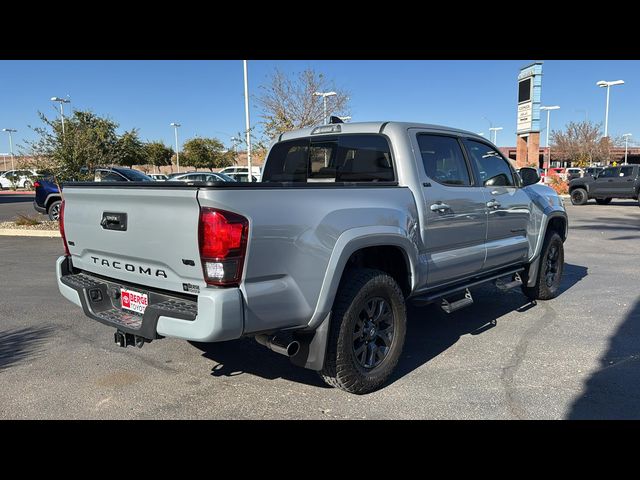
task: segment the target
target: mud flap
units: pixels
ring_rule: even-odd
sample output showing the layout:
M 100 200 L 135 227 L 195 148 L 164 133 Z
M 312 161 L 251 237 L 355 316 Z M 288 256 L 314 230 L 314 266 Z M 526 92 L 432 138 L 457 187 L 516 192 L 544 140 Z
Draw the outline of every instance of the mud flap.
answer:
M 319 371 L 323 368 L 325 355 L 331 314 L 329 313 L 315 331 L 311 332 L 294 332 L 292 337 L 300 342 L 300 348 L 296 355 L 290 357 L 291 362 L 295 365 L 309 369 Z

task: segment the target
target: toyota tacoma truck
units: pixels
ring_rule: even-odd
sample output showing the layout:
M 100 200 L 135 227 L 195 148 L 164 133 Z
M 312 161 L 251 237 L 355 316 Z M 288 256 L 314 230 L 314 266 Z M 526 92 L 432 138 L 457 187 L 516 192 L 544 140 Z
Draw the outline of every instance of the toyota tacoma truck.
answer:
M 577 205 L 583 205 L 587 203 L 589 199 L 595 199 L 598 205 L 607 205 L 615 198 L 638 199 L 640 202 L 640 165 L 624 165 L 615 167 L 606 167 L 599 172 L 595 178 L 591 175 L 574 179 L 569 182 L 569 191 L 572 204 Z
M 84 310 L 85 315 L 115 329 L 115 342 L 122 346 L 143 344 L 168 336 L 195 342 L 220 342 L 250 336 L 273 351 L 289 357 L 294 364 L 318 371 L 328 384 L 359 395 L 379 388 L 386 382 L 401 356 L 406 330 L 406 301 L 422 305 L 436 302 L 448 313 L 473 304 L 470 288 L 486 282 L 496 282 L 496 293 L 518 287 L 531 299 L 548 300 L 558 295 L 564 260 L 563 245 L 569 228 L 563 202 L 553 190 L 541 184 L 536 169 L 515 170 L 492 143 L 473 133 L 440 126 L 397 122 L 333 123 L 283 133 L 270 145 L 261 182 L 133 182 L 65 183 L 59 223 L 66 253 L 57 260 L 57 282 L 62 295 Z

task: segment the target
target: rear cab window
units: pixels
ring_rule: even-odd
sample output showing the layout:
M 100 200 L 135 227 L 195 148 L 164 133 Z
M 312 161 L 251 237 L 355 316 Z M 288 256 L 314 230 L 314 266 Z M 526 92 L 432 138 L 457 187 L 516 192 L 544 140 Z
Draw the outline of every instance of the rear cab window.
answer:
M 394 182 L 396 179 L 389 142 L 385 136 L 378 134 L 344 134 L 336 136 L 308 137 L 278 143 L 273 146 L 267 159 L 262 181 L 267 182 Z

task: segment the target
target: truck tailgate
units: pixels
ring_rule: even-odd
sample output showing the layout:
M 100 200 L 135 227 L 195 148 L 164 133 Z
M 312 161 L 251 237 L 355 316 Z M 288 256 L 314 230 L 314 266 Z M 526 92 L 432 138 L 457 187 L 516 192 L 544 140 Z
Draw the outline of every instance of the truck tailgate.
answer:
M 197 198 L 198 188 L 99 188 L 66 186 L 63 191 L 65 202 L 64 223 L 66 236 L 74 267 L 100 275 L 140 285 L 178 292 L 193 292 L 193 286 L 205 287 L 199 252 L 198 239 L 199 204 Z M 126 217 L 126 229 L 123 225 Z

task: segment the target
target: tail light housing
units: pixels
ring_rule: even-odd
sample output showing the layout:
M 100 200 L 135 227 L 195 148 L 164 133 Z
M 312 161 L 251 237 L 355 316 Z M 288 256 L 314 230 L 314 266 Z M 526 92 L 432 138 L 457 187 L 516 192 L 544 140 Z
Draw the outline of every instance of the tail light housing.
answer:
M 34 187 L 37 188 L 41 186 L 40 182 L 39 181 L 35 181 L 34 183 Z
M 60 206 L 59 215 L 59 228 L 60 232 L 63 242 L 66 256 L 70 256 L 70 254 L 65 234 L 64 222 L 64 218 L 65 202 L 63 199 Z
M 206 207 L 202 207 L 200 211 L 198 235 L 200 255 L 205 281 L 210 285 L 228 287 L 238 286 L 241 279 L 245 258 L 248 234 L 248 220 L 243 216 L 223 210 Z

